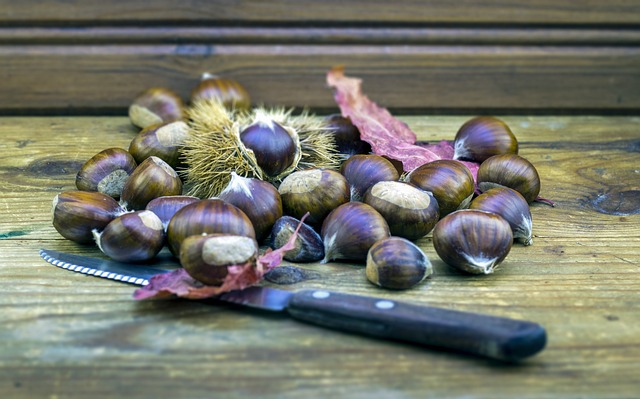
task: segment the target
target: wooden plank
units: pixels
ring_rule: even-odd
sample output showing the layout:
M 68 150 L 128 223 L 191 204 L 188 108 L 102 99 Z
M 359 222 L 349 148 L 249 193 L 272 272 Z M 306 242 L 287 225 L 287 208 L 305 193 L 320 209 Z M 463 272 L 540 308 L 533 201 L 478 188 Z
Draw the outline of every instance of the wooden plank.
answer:
M 45 109 L 51 112 L 79 112 L 83 110 L 109 109 L 123 112 L 137 93 L 152 86 L 169 86 L 186 98 L 202 72 L 207 71 L 237 79 L 248 89 L 256 103 L 335 109 L 331 91 L 326 87 L 325 74 L 334 65 L 345 64 L 347 73 L 364 79 L 364 91 L 383 106 L 406 109 L 445 109 L 588 110 L 637 110 L 640 106 L 640 52 L 639 47 L 432 46 L 246 45 L 189 45 L 127 46 L 0 46 L 0 111 L 14 112 Z
M 421 24 L 438 23 L 513 24 L 636 24 L 640 22 L 640 2 L 636 0 L 614 0 L 606 2 L 591 0 L 533 0 L 525 3 L 494 0 L 468 0 L 453 3 L 445 0 L 405 0 L 390 2 L 383 0 L 368 1 L 362 0 L 340 1 L 336 0 L 316 1 L 277 0 L 268 2 L 257 0 L 235 1 L 218 0 L 212 1 L 183 1 L 178 7 L 175 2 L 166 0 L 154 1 L 152 5 L 146 1 L 138 0 L 118 3 L 93 0 L 51 1 L 23 0 L 19 2 L 2 0 L 0 4 L 0 20 L 15 24 L 120 23 L 124 22 L 167 21 L 186 23 L 197 21 L 234 24 L 243 22 L 262 23 L 280 23 L 289 22 L 304 24 L 312 22 L 332 24 L 349 23 L 416 23 Z
M 136 131 L 125 117 L 0 118 L 0 181 L 5 190 L 0 198 L 0 396 L 15 399 L 39 397 L 102 398 L 118 396 L 139 397 L 222 397 L 300 398 L 417 397 L 549 398 L 553 397 L 614 398 L 634 397 L 640 388 L 636 375 L 640 360 L 640 311 L 638 266 L 640 262 L 640 203 L 636 197 L 626 216 L 603 213 L 593 206 L 594 195 L 613 190 L 639 192 L 638 162 L 638 117 L 603 117 L 503 116 L 521 142 L 521 154 L 531 160 L 541 173 L 544 195 L 557 201 L 557 208 L 534 204 L 534 245 L 527 247 L 515 245 L 499 271 L 489 276 L 471 277 L 454 272 L 438 259 L 429 237 L 417 241 L 432 261 L 437 274 L 414 289 L 400 292 L 381 290 L 366 282 L 361 266 L 339 262 L 298 265 L 316 272 L 321 277 L 281 288 L 322 288 L 536 321 L 545 326 L 550 337 L 546 350 L 520 365 L 510 365 L 319 329 L 281 317 L 246 311 L 226 305 L 211 306 L 183 301 L 132 301 L 133 287 L 59 270 L 39 259 L 37 249 L 44 247 L 98 256 L 95 247 L 77 245 L 63 239 L 51 228 L 48 211 L 51 198 L 58 191 L 73 188 L 76 167 L 95 152 L 111 146 L 126 147 Z M 452 138 L 467 116 L 401 117 L 425 142 Z

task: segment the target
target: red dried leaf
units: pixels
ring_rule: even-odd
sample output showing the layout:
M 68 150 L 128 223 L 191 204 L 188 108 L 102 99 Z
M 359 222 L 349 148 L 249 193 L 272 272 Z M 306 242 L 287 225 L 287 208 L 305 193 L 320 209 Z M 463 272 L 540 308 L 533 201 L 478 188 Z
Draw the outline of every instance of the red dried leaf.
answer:
M 203 299 L 213 297 L 232 290 L 240 290 L 256 284 L 262 281 L 264 274 L 281 264 L 284 254 L 295 247 L 295 242 L 299 230 L 307 214 L 301 220 L 288 242 L 281 248 L 274 250 L 268 249 L 263 255 L 259 256 L 255 263 L 227 266 L 228 273 L 221 286 L 208 286 L 194 279 L 182 268 L 166 273 L 154 276 L 149 280 L 149 284 L 135 291 L 133 297 L 138 300 L 154 298 L 165 298 L 175 296 L 190 299 Z

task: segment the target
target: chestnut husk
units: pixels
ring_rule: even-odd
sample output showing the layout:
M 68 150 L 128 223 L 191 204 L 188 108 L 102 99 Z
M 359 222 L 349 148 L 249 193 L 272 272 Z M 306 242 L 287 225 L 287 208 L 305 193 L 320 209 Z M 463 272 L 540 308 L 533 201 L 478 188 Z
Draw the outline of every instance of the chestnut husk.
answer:
M 321 235 L 324 245 L 325 255 L 321 263 L 327 263 L 332 260 L 350 260 L 358 262 L 364 262 L 370 248 L 376 241 L 390 236 L 389 228 L 387 223 L 380 213 L 370 206 L 361 202 L 348 202 L 331 211 L 322 224 Z
M 360 154 L 352 156 L 343 162 L 340 169 L 341 174 L 344 175 L 350 187 L 350 201 L 363 201 L 364 195 L 369 188 L 380 181 L 396 181 L 401 177 L 394 165 L 387 159 L 375 154 Z
M 514 190 L 506 187 L 497 187 L 488 190 L 474 198 L 470 204 L 469 209 L 478 209 L 497 214 L 504 218 L 510 225 L 513 233 L 514 238 L 519 240 L 526 246 L 533 244 L 532 233 L 532 218 L 530 209 L 526 200 L 521 194 Z
M 223 283 L 228 273 L 228 266 L 248 264 L 254 264 L 258 256 L 258 245 L 254 238 L 245 236 L 226 234 L 206 234 L 190 236 L 182 241 L 180 248 L 180 263 L 186 272 L 195 279 L 209 286 L 218 286 Z
M 513 234 L 509 223 L 497 214 L 479 210 L 464 209 L 452 213 L 446 216 L 437 223 L 433 231 L 433 243 L 437 254 L 445 263 L 454 268 L 472 274 L 491 274 L 498 267 L 508 254 L 513 242 Z
M 535 167 L 527 159 L 515 154 L 503 154 L 490 157 L 481 164 L 478 170 L 477 179 L 477 185 L 479 190 L 483 192 L 495 187 L 508 187 L 520 193 L 529 204 L 538 198 L 540 191 L 540 177 Z
M 294 245 L 294 249 L 285 252 L 283 258 L 291 262 L 310 262 L 319 261 L 324 258 L 324 245 L 321 237 L 312 227 L 305 223 L 300 224 L 299 220 L 293 217 L 285 215 L 278 219 L 273 226 L 269 238 L 268 244 L 270 248 L 277 249 L 285 245 L 296 230 L 300 226 Z
M 151 156 L 141 163 L 133 172 L 123 187 L 120 203 L 129 210 L 143 210 L 149 202 L 157 197 L 180 195 L 182 192 L 182 183 L 180 178 L 175 171 L 166 162 L 155 156 Z
M 410 241 L 404 238 L 391 236 L 393 237 L 383 238 L 372 245 L 368 252 L 366 261 L 365 272 L 367 279 L 372 283 L 380 287 L 397 290 L 401 290 L 414 287 L 432 274 L 433 270 L 431 263 L 425 253 L 416 245 Z
M 245 236 L 256 239 L 255 230 L 250 220 L 242 210 L 218 198 L 204 199 L 185 206 L 177 211 L 169 223 L 167 230 L 167 243 L 170 250 L 174 255 L 178 256 L 180 252 L 180 246 L 183 240 L 189 236 L 203 234 L 216 234 L 214 233 L 237 235 Z
M 164 196 L 153 199 L 146 205 L 145 209 L 151 211 L 157 215 L 161 220 L 165 230 L 165 232 L 171 219 L 175 214 L 179 210 L 185 206 L 201 200 L 198 198 L 193 196 L 179 195 L 173 196 Z
M 282 200 L 277 188 L 270 183 L 261 180 L 256 178 L 249 178 L 240 176 L 233 172 L 231 180 L 227 186 L 217 197 L 230 204 L 234 205 L 243 211 L 251 221 L 254 227 L 258 242 L 262 242 L 269 234 L 274 224 L 283 214 Z
M 118 202 L 108 195 L 97 192 L 73 191 L 69 191 L 58 194 L 54 197 L 52 205 L 52 222 L 55 229 L 65 238 L 80 244 L 88 244 L 94 242 L 92 232 L 95 228 L 101 230 L 110 222 L 117 217 L 126 212 L 118 203 Z
M 137 163 L 141 163 L 151 156 L 156 156 L 164 161 L 174 169 L 181 165 L 181 155 L 180 151 L 187 137 L 188 125 L 182 121 L 168 122 L 170 123 L 149 126 L 141 130 L 131 142 L 129 148 L 129 152 L 133 156 Z
M 158 216 L 152 212 L 147 210 L 142 210 L 123 214 L 113 220 L 102 230 L 94 229 L 93 236 L 97 245 L 104 254 L 115 260 L 123 262 L 139 262 L 149 260 L 155 257 L 163 247 L 165 234 L 162 223 Z
M 149 126 L 181 120 L 185 111 L 185 106 L 183 101 L 179 95 L 172 90 L 164 87 L 154 87 L 146 90 L 136 96 L 133 101 L 128 110 L 129 117 L 132 124 L 141 128 L 145 128 Z
M 439 207 L 436 199 L 429 193 L 405 182 L 389 181 L 382 181 L 375 184 L 365 193 L 363 201 L 378 211 L 388 223 L 391 235 L 405 238 L 411 240 L 415 240 L 425 236 L 431 231 L 439 219 Z
M 510 153 L 514 154 L 518 154 L 518 142 L 508 125 L 501 120 L 491 116 L 482 116 L 473 118 L 462 125 L 455 136 L 454 143 L 454 159 L 459 159 L 477 162 L 481 162 L 494 155 Z
M 75 183 L 78 190 L 87 191 L 96 191 L 118 199 L 126 182 L 129 177 L 137 167 L 137 163 L 132 155 L 127 151 L 121 148 L 108 148 L 96 154 L 84 163 L 77 174 Z
M 336 171 L 328 169 L 309 169 L 292 173 L 283 180 L 278 189 L 281 195 L 284 214 L 300 219 L 308 212 L 307 223 L 315 227 L 321 225 L 326 216 L 337 207 L 349 201 L 350 195 L 349 186 L 345 177 Z
M 473 176 L 469 169 L 463 163 L 453 160 L 448 160 L 444 159 L 430 162 L 416 168 L 407 175 L 406 180 L 410 183 L 421 189 L 432 193 L 438 202 L 440 219 L 455 210 L 466 208 L 471 200 L 475 190 L 475 184 Z
M 205 73 L 201 76 L 201 80 L 193 89 L 190 96 L 190 101 L 192 104 L 203 100 L 216 100 L 220 102 L 226 107 L 232 109 L 249 110 L 251 103 L 250 95 L 246 89 L 236 80 L 229 78 L 219 77 L 213 74 Z

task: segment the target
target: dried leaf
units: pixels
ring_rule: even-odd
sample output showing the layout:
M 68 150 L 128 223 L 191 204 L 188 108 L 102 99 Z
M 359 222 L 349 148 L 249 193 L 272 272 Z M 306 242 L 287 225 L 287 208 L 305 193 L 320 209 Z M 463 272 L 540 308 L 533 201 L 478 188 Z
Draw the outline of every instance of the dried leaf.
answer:
M 269 249 L 257 259 L 255 263 L 249 263 L 227 266 L 228 273 L 222 285 L 218 286 L 208 286 L 194 279 L 182 268 L 166 273 L 154 276 L 149 280 L 149 284 L 135 291 L 133 297 L 138 300 L 154 298 L 165 298 L 175 296 L 190 299 L 203 299 L 213 297 L 232 290 L 240 290 L 259 283 L 267 272 L 280 265 L 286 252 L 294 248 L 298 232 L 307 214 L 300 221 L 296 229 L 285 245 L 278 249 L 274 250 Z

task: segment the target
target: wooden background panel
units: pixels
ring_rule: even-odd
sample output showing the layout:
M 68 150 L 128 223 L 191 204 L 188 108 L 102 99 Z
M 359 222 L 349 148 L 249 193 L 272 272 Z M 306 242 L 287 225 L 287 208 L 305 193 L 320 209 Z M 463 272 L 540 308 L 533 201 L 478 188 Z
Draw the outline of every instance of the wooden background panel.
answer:
M 464 0 L 453 2 L 446 0 L 402 0 L 398 1 L 376 0 L 352 0 L 347 2 L 339 0 L 314 1 L 282 0 L 269 1 L 253 0 L 238 1 L 228 0 L 153 1 L 137 0 L 116 3 L 108 1 L 92 0 L 51 1 L 25 0 L 18 1 L 2 0 L 0 4 L 0 20 L 13 24 L 36 23 L 44 24 L 149 22 L 170 21 L 177 23 L 208 22 L 237 24 L 241 22 L 280 23 L 285 22 L 306 23 L 405 23 L 546 24 L 635 24 L 640 23 L 640 0 L 613 0 L 604 2 L 593 0 L 533 0 L 526 2 L 491 0 Z
M 640 47 L 626 47 L 452 46 L 401 46 L 203 45 L 105 46 L 1 46 L 0 54 L 0 111 L 15 112 L 22 110 L 46 110 L 58 112 L 80 112 L 84 110 L 108 110 L 122 114 L 134 96 L 142 90 L 154 86 L 169 86 L 186 97 L 202 72 L 207 71 L 234 78 L 245 85 L 257 103 L 336 109 L 331 90 L 326 87 L 325 74 L 334 65 L 345 64 L 347 73 L 364 79 L 364 91 L 383 106 L 407 109 L 441 109 L 592 110 L 638 110 L 640 104 Z

